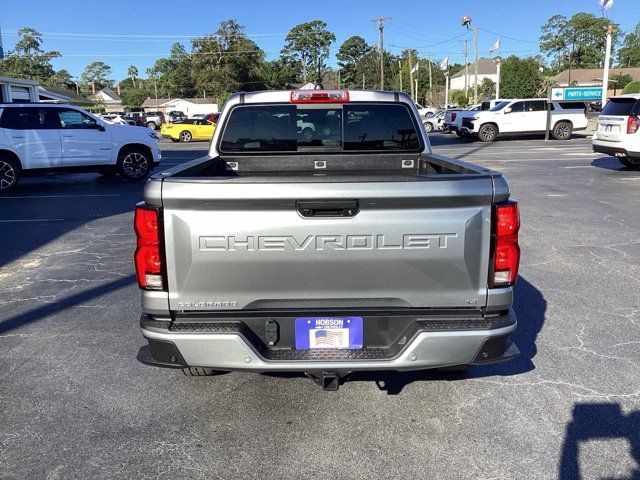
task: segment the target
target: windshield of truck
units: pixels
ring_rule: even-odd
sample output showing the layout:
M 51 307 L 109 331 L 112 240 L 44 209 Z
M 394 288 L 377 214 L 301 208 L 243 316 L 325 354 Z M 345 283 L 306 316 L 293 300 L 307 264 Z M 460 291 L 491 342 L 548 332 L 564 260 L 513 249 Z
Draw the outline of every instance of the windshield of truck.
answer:
M 303 152 L 360 151 L 419 151 L 421 147 L 417 127 L 408 108 L 401 104 L 354 104 L 343 105 L 242 105 L 234 107 L 231 111 L 220 141 L 220 151 L 226 153 L 255 152 Z
M 610 99 L 601 112 L 601 115 L 621 115 L 625 116 L 629 115 L 634 111 L 634 107 L 638 101 L 633 98 L 614 98 Z M 635 108 L 635 112 L 638 112 L 639 109 Z
M 493 107 L 490 110 L 488 110 L 493 112 L 502 110 L 504 108 L 510 103 L 508 102 L 499 102 Z

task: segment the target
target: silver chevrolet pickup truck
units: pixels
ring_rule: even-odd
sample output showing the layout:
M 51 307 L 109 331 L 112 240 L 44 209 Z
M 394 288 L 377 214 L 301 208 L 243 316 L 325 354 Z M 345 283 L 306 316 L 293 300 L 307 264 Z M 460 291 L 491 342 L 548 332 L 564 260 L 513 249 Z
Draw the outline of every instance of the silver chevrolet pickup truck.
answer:
M 232 94 L 224 107 L 208 155 L 151 176 L 134 216 L 137 239 L 135 262 L 142 299 L 141 329 L 148 344 L 140 349 L 137 359 L 149 365 L 181 369 L 188 375 L 212 375 L 223 371 L 304 372 L 326 390 L 336 390 L 348 373 L 366 370 L 400 371 L 433 368 L 464 370 L 470 365 L 507 360 L 519 353 L 509 337 L 516 327 L 516 316 L 511 308 L 520 255 L 518 243 L 519 215 L 505 179 L 495 171 L 433 154 L 414 103 L 405 93 L 376 91 L 300 90 Z M 301 131 L 300 125 L 314 125 L 311 133 Z

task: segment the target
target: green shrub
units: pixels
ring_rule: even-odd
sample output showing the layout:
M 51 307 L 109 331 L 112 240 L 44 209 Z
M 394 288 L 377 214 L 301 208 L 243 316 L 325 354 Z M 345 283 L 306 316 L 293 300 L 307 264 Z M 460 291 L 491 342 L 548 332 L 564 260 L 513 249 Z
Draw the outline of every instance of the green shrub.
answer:
M 622 94 L 640 93 L 640 81 L 633 81 L 629 83 L 628 83 L 622 91 Z

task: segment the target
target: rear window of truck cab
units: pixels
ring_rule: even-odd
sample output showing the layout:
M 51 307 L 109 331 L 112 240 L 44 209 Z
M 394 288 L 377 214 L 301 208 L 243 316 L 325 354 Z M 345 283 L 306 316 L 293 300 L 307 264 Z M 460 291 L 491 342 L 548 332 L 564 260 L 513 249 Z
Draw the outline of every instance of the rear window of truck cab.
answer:
M 287 152 L 312 153 L 337 151 L 418 152 L 423 148 L 418 134 L 418 126 L 406 105 L 394 103 L 380 104 L 353 103 L 338 105 L 300 105 L 282 104 L 260 105 L 239 105 L 232 108 L 224 128 L 219 145 L 219 150 L 224 153 L 261 152 Z

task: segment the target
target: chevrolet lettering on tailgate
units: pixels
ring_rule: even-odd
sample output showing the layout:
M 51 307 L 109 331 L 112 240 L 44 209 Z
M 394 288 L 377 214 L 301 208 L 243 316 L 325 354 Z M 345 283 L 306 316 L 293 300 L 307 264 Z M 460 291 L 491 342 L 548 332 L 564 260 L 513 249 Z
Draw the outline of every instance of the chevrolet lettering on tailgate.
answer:
M 314 250 L 318 251 L 329 250 L 337 251 L 342 250 L 367 250 L 412 249 L 447 248 L 449 239 L 457 237 L 457 234 L 447 233 L 437 234 L 408 234 L 390 237 L 382 234 L 372 235 L 310 235 L 298 238 L 290 235 L 274 236 L 201 236 L 199 240 L 200 250 L 223 251 L 235 251 L 239 250 L 252 251 L 284 251 L 288 250 L 297 251 Z

